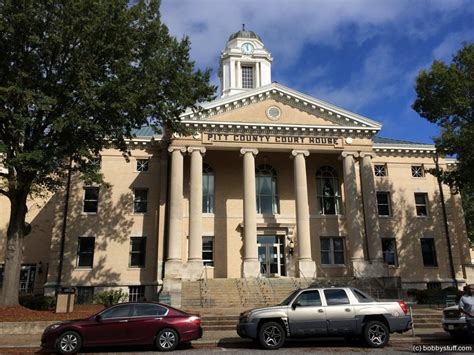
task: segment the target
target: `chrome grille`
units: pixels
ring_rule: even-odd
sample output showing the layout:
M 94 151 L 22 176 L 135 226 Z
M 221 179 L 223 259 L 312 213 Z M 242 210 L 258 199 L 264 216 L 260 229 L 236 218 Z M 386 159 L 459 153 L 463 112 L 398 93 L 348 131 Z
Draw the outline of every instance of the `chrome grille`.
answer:
M 459 319 L 461 315 L 459 310 L 445 310 L 444 312 L 443 310 L 444 316 L 447 319 Z

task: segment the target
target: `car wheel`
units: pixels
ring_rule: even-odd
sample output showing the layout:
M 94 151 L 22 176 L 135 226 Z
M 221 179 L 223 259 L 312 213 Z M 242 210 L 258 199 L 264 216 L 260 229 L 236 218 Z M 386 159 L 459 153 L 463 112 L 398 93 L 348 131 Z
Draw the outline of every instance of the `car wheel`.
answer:
M 82 345 L 82 338 L 77 332 L 73 331 L 67 331 L 62 334 L 58 338 L 56 343 L 56 347 L 59 353 L 64 354 L 71 354 L 75 353 L 79 351 Z
M 275 322 L 268 322 L 263 324 L 260 328 L 259 333 L 259 342 L 261 346 L 265 349 L 278 349 L 284 344 L 285 340 L 285 333 L 283 327 L 279 323 Z
M 178 334 L 175 330 L 168 328 L 162 330 L 157 334 L 156 341 L 156 346 L 159 351 L 170 351 L 175 350 L 179 343 L 179 338 Z
M 389 330 L 385 324 L 379 321 L 369 321 L 365 326 L 363 331 L 364 339 L 368 346 L 374 348 L 382 348 L 388 343 L 390 336 Z

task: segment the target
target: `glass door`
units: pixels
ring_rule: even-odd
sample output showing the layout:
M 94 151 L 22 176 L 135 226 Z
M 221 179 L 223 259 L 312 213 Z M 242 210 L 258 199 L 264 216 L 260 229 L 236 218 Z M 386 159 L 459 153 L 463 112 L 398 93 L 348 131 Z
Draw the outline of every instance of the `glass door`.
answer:
M 281 267 L 282 259 L 282 255 L 280 249 L 280 242 L 278 237 L 274 236 L 258 236 L 258 254 L 260 266 L 260 274 L 265 277 L 281 276 L 282 272 Z

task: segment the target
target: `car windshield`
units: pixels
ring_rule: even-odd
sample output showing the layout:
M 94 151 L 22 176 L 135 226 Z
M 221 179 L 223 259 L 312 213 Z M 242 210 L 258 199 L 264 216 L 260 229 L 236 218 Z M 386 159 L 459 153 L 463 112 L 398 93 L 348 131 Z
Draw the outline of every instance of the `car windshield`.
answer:
M 299 293 L 300 290 L 296 290 L 293 292 L 278 305 L 283 306 L 289 305 L 289 303 L 293 300 L 297 293 Z

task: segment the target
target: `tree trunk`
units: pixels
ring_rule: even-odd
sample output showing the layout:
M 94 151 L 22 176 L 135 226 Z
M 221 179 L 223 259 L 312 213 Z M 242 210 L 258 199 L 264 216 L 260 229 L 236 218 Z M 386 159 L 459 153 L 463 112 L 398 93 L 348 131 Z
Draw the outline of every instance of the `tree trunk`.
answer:
M 23 252 L 23 243 L 25 232 L 25 221 L 27 210 L 26 204 L 28 192 L 24 191 L 14 191 L 10 198 L 11 208 L 8 228 L 7 233 L 7 247 L 5 253 L 4 277 L 2 291 L 0 298 L 0 304 L 5 305 L 19 305 L 19 281 Z

